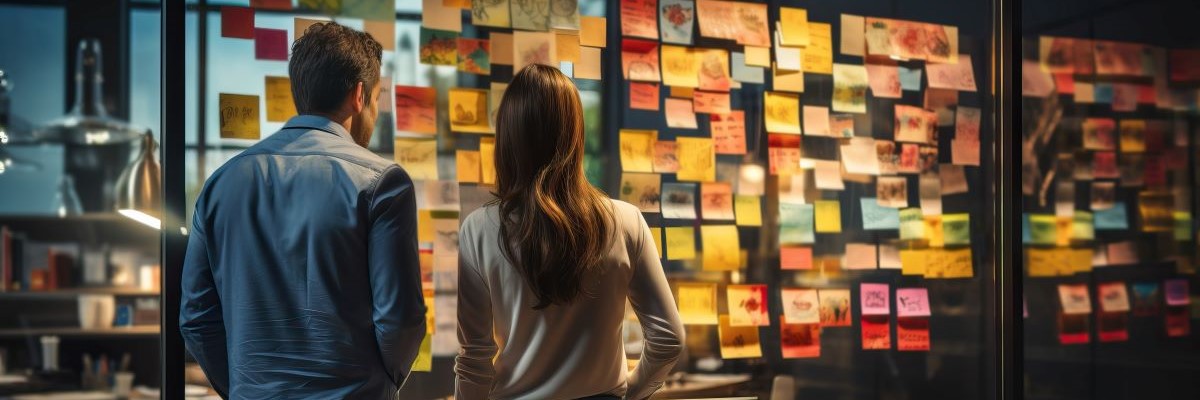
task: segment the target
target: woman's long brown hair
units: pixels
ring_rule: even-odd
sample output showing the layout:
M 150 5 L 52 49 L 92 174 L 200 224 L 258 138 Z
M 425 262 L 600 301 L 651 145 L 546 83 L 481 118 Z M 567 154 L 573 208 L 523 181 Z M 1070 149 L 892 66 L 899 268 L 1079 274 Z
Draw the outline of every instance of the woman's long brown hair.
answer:
M 500 217 L 500 244 L 504 257 L 518 269 L 536 297 L 535 309 L 570 303 L 586 290 L 583 281 L 600 265 L 611 244 L 610 238 L 615 227 L 610 199 L 586 180 L 583 171 L 584 135 L 582 106 L 574 83 L 556 68 L 535 64 L 522 69 L 513 79 L 504 93 L 496 119 L 496 140 L 495 157 L 497 184 L 496 194 Z

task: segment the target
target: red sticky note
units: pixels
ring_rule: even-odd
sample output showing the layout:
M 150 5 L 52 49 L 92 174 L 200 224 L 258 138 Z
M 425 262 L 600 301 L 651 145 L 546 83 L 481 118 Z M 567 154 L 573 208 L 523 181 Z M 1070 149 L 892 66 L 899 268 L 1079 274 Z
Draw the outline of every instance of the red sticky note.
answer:
M 864 350 L 876 350 L 881 349 L 885 350 L 891 348 L 890 331 L 890 318 L 885 315 L 880 316 L 861 316 L 861 326 L 862 344 Z
M 1102 342 L 1109 342 L 1128 341 L 1127 319 L 1128 315 L 1124 312 L 1102 312 L 1098 314 L 1098 339 Z
M 251 7 L 262 9 L 285 10 L 292 10 L 292 0 L 250 0 Z
M 812 251 L 811 247 L 789 247 L 785 246 L 780 248 L 781 256 L 781 269 L 788 270 L 805 270 L 812 269 Z
M 659 83 L 634 82 L 630 82 L 630 109 L 636 109 L 658 111 L 660 108 L 659 104 L 660 88 Z
M 925 317 L 908 317 L 897 319 L 897 349 L 900 351 L 930 351 L 930 339 L 929 318 Z
M 221 33 L 222 37 L 255 39 L 254 18 L 255 13 L 253 8 L 230 6 L 225 6 L 221 8 Z
M 1059 337 L 1061 344 L 1087 344 L 1090 340 L 1090 334 L 1088 318 L 1091 314 L 1068 314 L 1058 313 Z
M 288 57 L 287 35 L 287 30 L 254 28 L 255 49 L 256 59 L 287 61 Z
M 1181 337 L 1190 335 L 1190 314 L 1187 306 L 1171 306 L 1166 308 L 1166 317 L 1165 319 L 1167 335 L 1170 337 Z
M 783 358 L 815 358 L 820 357 L 820 342 L 821 328 L 819 323 L 805 324 L 788 324 L 781 314 L 781 350 Z

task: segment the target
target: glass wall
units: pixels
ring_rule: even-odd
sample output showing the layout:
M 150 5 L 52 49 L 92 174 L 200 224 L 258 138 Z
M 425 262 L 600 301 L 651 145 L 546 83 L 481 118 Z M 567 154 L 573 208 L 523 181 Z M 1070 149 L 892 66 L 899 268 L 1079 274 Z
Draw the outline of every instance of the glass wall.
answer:
M 386 90 L 370 149 L 401 164 L 417 180 L 422 265 L 435 328 L 402 395 L 406 398 L 432 398 L 452 395 L 453 357 L 457 352 L 456 322 L 457 226 L 460 219 L 489 199 L 494 174 L 490 161 L 494 147 L 490 120 L 461 116 L 491 114 L 516 66 L 529 62 L 551 63 L 575 78 L 586 111 L 588 179 L 614 197 L 639 206 L 658 237 L 660 254 L 688 327 L 687 352 L 660 398 L 790 393 L 806 398 L 991 398 L 995 396 L 996 263 L 994 225 L 995 72 L 989 68 L 993 23 L 992 5 L 934 1 L 812 4 L 793 2 L 549 1 L 549 15 L 531 16 L 520 2 L 483 3 L 398 0 L 395 15 L 362 15 L 345 10 L 277 9 L 236 2 L 207 3 L 190 8 L 188 45 L 199 44 L 188 56 L 189 74 L 189 115 L 186 171 L 189 208 L 205 178 L 232 156 L 276 131 L 288 117 L 276 112 L 291 99 L 279 95 L 275 78 L 286 78 L 286 58 L 264 54 L 262 45 L 285 49 L 308 20 L 332 20 L 388 38 L 384 54 Z M 252 126 L 221 126 L 220 111 L 242 99 L 255 115 Z M 630 360 L 640 355 L 641 336 L 632 313 L 624 335 Z
M 1194 380 L 1200 373 L 1200 352 L 1193 330 L 1197 313 L 1195 264 L 1196 254 L 1195 144 L 1197 139 L 1197 51 L 1200 41 L 1193 22 L 1200 8 L 1190 1 L 1135 2 L 1105 5 L 1083 1 L 1028 4 L 1023 13 L 1022 183 L 1024 222 L 1024 377 L 1026 398 L 1194 398 L 1200 395 Z

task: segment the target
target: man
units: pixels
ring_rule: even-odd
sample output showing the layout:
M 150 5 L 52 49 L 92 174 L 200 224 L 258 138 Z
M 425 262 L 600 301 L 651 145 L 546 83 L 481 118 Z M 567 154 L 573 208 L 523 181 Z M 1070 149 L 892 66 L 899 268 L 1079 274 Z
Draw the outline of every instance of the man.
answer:
M 300 115 L 289 120 L 282 129 L 228 161 L 211 176 L 197 199 L 182 278 L 181 331 L 188 348 L 221 396 L 235 398 L 392 398 L 406 377 L 426 331 L 416 237 L 415 198 L 411 179 L 400 167 L 366 150 L 377 115 L 382 46 L 369 36 L 334 23 L 314 24 L 293 46 L 289 69 L 294 100 Z

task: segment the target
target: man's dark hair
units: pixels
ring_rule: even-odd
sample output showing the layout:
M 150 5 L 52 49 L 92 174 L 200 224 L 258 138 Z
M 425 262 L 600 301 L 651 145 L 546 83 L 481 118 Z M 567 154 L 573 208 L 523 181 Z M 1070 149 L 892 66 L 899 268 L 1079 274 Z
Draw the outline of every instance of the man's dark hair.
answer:
M 293 96 L 298 114 L 333 113 L 358 82 L 363 82 L 366 91 L 379 81 L 382 52 L 382 46 L 368 34 L 331 22 L 314 24 L 305 30 L 302 37 L 296 40 L 292 47 L 292 53 L 289 63 L 289 72 Z

